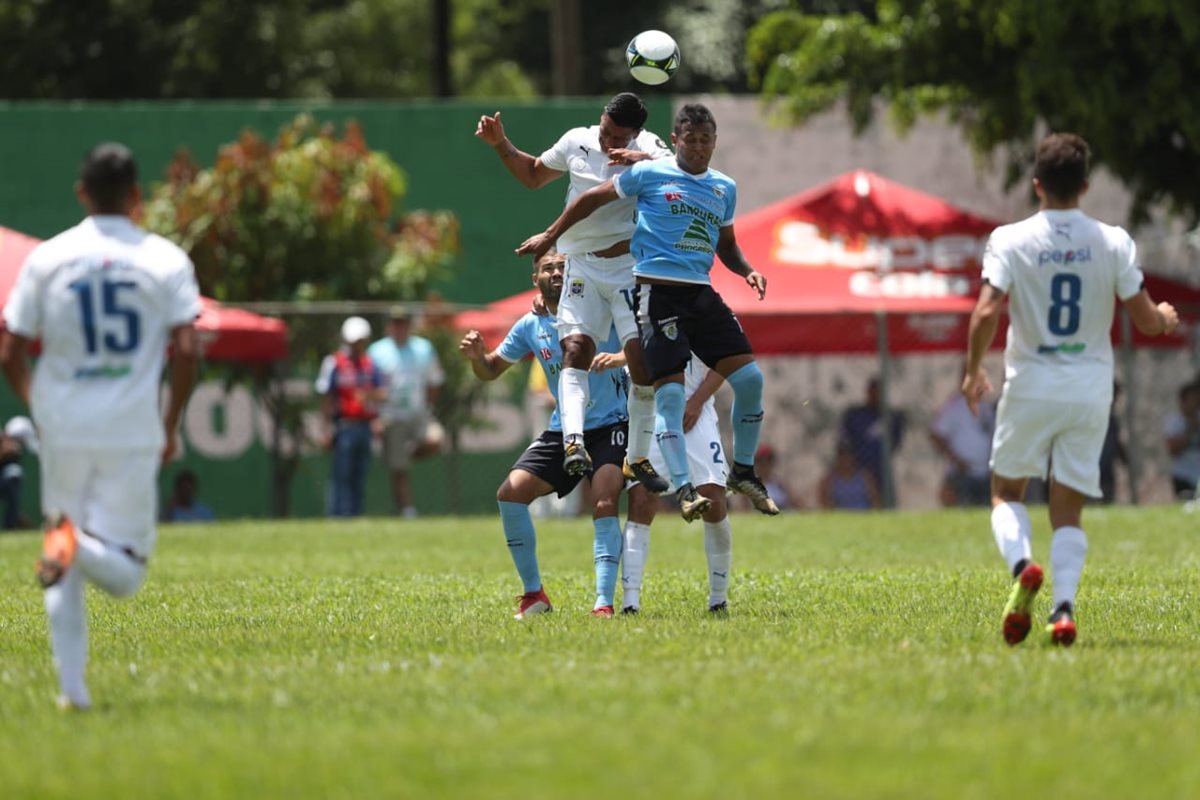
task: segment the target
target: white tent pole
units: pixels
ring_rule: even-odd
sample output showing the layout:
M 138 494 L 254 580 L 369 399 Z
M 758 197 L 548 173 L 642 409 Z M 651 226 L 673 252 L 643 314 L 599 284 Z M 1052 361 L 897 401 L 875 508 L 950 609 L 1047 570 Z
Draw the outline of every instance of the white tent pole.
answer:
M 1135 355 L 1133 349 L 1131 319 L 1123 307 L 1119 311 L 1121 338 L 1121 358 L 1125 399 L 1124 414 L 1124 424 L 1127 446 L 1126 450 L 1130 499 L 1133 505 L 1139 505 L 1139 490 L 1141 467 L 1141 450 L 1134 428 L 1136 416 L 1135 409 L 1136 404 L 1133 377 Z

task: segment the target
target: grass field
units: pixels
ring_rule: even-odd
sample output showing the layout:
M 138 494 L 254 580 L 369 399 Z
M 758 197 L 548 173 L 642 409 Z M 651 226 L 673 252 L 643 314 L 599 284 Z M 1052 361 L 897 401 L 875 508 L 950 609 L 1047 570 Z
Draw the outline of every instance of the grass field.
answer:
M 998 618 L 1009 586 L 983 512 L 735 517 L 735 576 L 728 619 L 707 616 L 701 529 L 664 516 L 655 526 L 641 617 L 591 619 L 591 527 L 584 521 L 545 523 L 538 529 L 543 572 L 556 612 L 521 623 L 510 619 L 518 585 L 497 522 L 491 519 L 228 524 L 164 530 L 148 584 L 134 600 L 117 602 L 91 592 L 93 713 L 58 714 L 44 616 L 30 570 L 39 542 L 33 534 L 0 539 L 0 798 L 93 798 L 706 797 L 1071 798 L 1200 796 L 1200 521 L 1173 508 L 1087 512 L 1091 550 L 1079 597 L 1080 640 L 1072 650 L 1051 649 L 1037 633 L 1016 650 L 1002 643 Z M 1035 510 L 1035 557 L 1046 561 L 1049 541 L 1043 510 Z M 1049 613 L 1049 592 L 1039 598 L 1038 615 Z

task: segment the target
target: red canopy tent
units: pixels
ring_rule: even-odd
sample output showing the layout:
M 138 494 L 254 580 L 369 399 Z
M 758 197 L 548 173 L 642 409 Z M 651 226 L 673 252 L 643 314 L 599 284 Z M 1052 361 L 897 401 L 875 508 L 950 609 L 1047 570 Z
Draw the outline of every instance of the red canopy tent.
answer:
M 965 212 L 943 200 L 863 170 L 856 170 L 796 195 L 739 216 L 735 223 L 739 243 L 749 262 L 769 278 L 767 296 L 761 302 L 743 280 L 716 263 L 711 273 L 713 286 L 736 313 L 758 354 L 872 353 L 884 349 L 893 354 L 960 350 L 965 346 L 968 318 L 980 286 L 980 264 L 987 237 L 1001 222 Z M 498 301 L 481 310 L 459 314 L 459 326 L 482 330 L 491 344 L 529 307 L 535 292 L 531 290 Z M 1147 286 L 1155 299 L 1172 301 L 1188 316 L 1200 315 L 1200 292 L 1165 278 L 1147 275 Z M 1180 347 L 1187 345 L 1186 334 L 1145 340 L 1135 333 L 1135 342 Z M 887 323 L 882 332 L 877 325 L 879 318 Z
M 201 297 L 202 310 L 196 324 L 204 357 L 210 360 L 250 362 L 267 362 L 281 359 L 286 356 L 288 347 L 288 329 L 284 322 L 240 309 L 225 306 L 207 297 Z M 0 226 L 0 308 L 6 301 L 21 266 L 29 252 L 38 244 L 39 240 Z

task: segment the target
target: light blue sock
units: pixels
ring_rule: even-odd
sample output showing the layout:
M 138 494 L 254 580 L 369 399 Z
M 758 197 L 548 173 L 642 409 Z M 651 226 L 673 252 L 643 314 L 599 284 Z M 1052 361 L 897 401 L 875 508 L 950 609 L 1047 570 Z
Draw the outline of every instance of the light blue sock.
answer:
M 656 389 L 655 394 L 656 412 L 655 425 L 656 437 L 664 458 L 675 489 L 690 481 L 690 475 L 683 429 L 683 413 L 685 404 L 684 387 L 679 383 L 666 383 Z
M 734 397 L 731 414 L 733 431 L 734 459 L 736 464 L 753 466 L 758 445 L 763 415 L 762 397 L 763 393 L 763 376 L 756 362 L 750 362 L 728 376 L 726 380 L 733 389 Z
M 596 608 L 603 606 L 613 606 L 623 539 L 618 518 L 614 516 L 594 519 L 594 557 L 596 576 Z
M 528 505 L 503 501 L 498 502 L 504 532 L 511 557 L 522 581 L 526 593 L 534 592 L 542 587 L 536 552 L 536 533 Z

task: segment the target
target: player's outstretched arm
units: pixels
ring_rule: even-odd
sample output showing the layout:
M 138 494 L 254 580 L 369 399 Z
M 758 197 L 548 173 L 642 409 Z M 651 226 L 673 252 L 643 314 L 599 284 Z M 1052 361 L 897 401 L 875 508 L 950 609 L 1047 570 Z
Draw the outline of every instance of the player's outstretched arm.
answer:
M 474 374 L 480 379 L 486 381 L 495 380 L 510 367 L 511 363 L 500 357 L 496 351 L 488 352 L 484 344 L 481 334 L 475 330 L 471 330 L 462 339 L 459 346 L 459 351 L 470 363 Z
M 1156 336 L 1166 334 L 1175 330 L 1179 321 L 1176 309 L 1170 303 L 1162 302 L 1155 305 L 1147 291 L 1143 289 L 1127 300 L 1123 301 L 1132 321 L 1137 329 L 1144 335 Z
M 169 377 L 169 399 L 163 421 L 166 440 L 161 459 L 166 463 L 179 453 L 178 433 L 183 412 L 196 381 L 199 361 L 199 347 L 194 325 L 190 324 L 173 327 L 170 332 L 171 346 Z
M 558 238 L 575 224 L 589 216 L 597 209 L 620 198 L 611 179 L 578 196 L 544 232 L 528 238 L 516 249 L 516 255 L 531 255 L 536 259 L 541 257 L 554 245 Z
M 733 273 L 743 277 L 748 285 L 757 292 L 761 301 L 765 296 L 767 281 L 766 277 L 756 271 L 745 258 L 737 243 L 732 224 L 720 227 L 716 252 L 723 265 Z
M 497 111 L 493 116 L 483 115 L 478 122 L 475 136 L 491 146 L 506 168 L 521 184 L 531 189 L 540 188 L 564 173 L 546 166 L 540 159 L 520 150 L 507 139 L 501 119 L 501 112 Z

